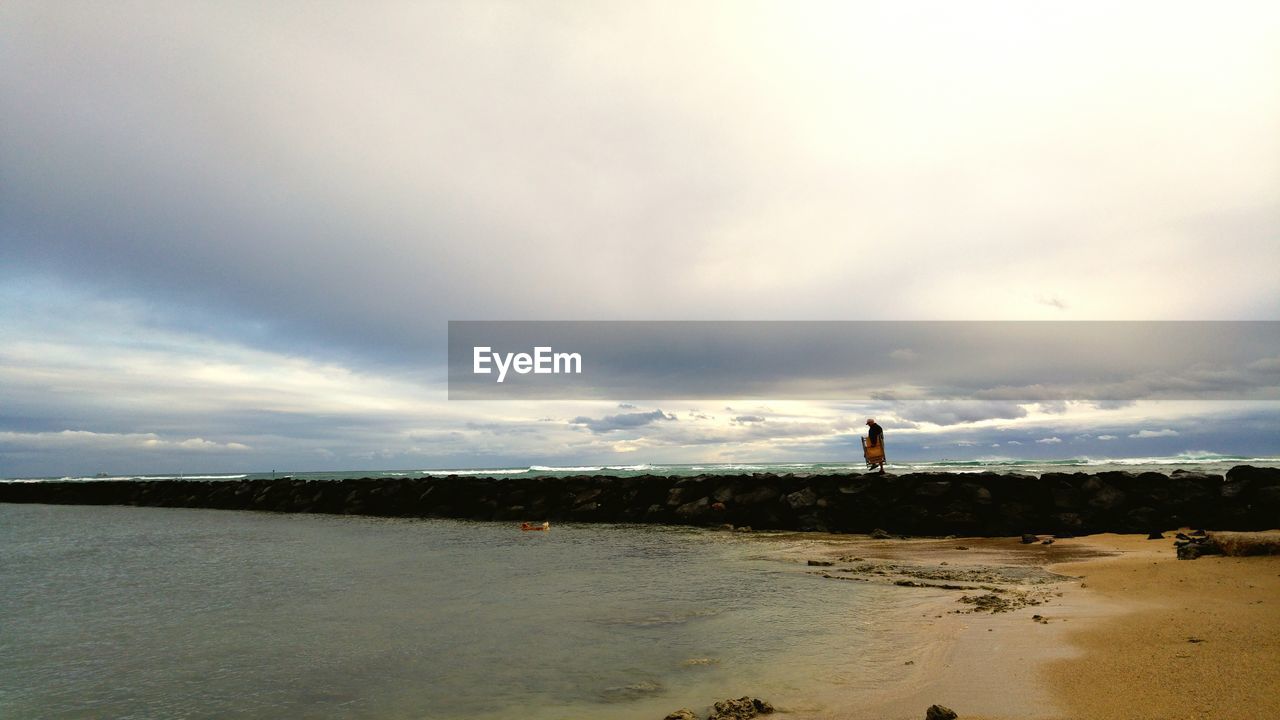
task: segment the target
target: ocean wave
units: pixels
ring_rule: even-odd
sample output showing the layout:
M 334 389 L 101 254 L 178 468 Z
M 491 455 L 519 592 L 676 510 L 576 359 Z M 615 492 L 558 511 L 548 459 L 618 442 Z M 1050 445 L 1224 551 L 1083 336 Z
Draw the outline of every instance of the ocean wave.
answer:
M 435 470 L 422 470 L 417 472 L 421 474 L 432 476 L 457 475 L 504 475 L 521 474 L 529 472 L 530 468 L 513 469 L 509 468 L 507 469 L 457 469 Z
M 899 463 L 905 467 L 996 467 L 1011 466 L 1040 465 L 1060 463 L 1065 464 L 1077 464 L 1075 460 L 1053 461 L 1023 460 L 1007 458 L 989 458 L 986 459 L 925 461 Z
M 57 478 L 13 478 L 8 480 L 14 482 L 48 482 L 52 481 L 65 482 L 112 481 L 184 480 L 221 480 L 242 479 L 247 478 L 248 474 L 177 475 L 167 474 L 159 475 L 127 475 L 105 476 L 65 476 Z
M 1275 462 L 1280 458 L 1227 455 L 1208 452 L 1191 451 L 1177 455 L 1117 458 L 1080 456 L 1071 458 L 1043 459 L 985 458 L 967 460 L 949 460 L 891 463 L 897 467 L 919 469 L 1002 468 L 1065 467 L 1088 467 L 1111 466 L 1133 467 L 1260 462 L 1267 463 Z
M 246 474 L 229 474 L 225 475 L 142 475 L 95 477 L 65 477 L 60 479 L 70 481 L 101 480 L 200 480 L 209 479 L 213 480 L 228 479 L 240 479 L 247 478 Z
M 1104 461 L 1116 464 L 1125 465 L 1136 465 L 1140 464 L 1151 465 L 1212 463 L 1233 462 L 1264 462 L 1274 460 L 1274 458 L 1258 458 L 1243 456 L 1232 456 L 1209 453 L 1200 453 L 1190 452 L 1172 456 L 1137 458 L 1123 458 Z

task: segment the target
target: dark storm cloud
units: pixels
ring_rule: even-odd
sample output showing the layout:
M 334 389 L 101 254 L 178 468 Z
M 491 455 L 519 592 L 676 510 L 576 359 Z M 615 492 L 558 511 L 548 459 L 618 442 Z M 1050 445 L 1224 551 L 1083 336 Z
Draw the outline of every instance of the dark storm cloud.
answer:
M 1019 404 L 1008 402 L 976 401 L 940 401 L 936 402 L 901 403 L 896 405 L 894 410 L 907 422 L 924 422 L 939 425 L 953 425 L 993 419 L 1013 419 L 1025 417 L 1028 411 Z
M 624 413 L 597 418 L 580 416 L 570 420 L 570 424 L 584 426 L 594 433 L 606 433 L 626 429 L 631 429 L 662 421 L 676 421 L 677 417 L 659 409 L 649 412 Z
M 751 447 L 759 444 L 790 443 L 799 439 L 832 437 L 844 433 L 842 442 L 857 442 L 850 439 L 851 423 L 842 418 L 834 417 L 820 420 L 764 422 L 730 422 L 728 427 L 716 424 L 705 425 L 692 423 L 655 427 L 651 433 L 646 433 L 649 439 L 673 446 L 686 447 L 728 445 Z

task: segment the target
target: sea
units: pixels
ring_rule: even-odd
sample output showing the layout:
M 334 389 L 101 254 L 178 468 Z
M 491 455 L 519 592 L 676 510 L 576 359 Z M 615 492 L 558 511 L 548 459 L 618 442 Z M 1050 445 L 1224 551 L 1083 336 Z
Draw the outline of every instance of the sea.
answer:
M 703 709 L 717 699 L 749 695 L 768 699 L 802 717 L 842 714 L 842 701 L 891 694 L 911 681 L 909 662 L 928 654 L 927 619 L 937 616 L 937 591 L 823 579 L 804 563 L 822 540 L 804 533 L 738 533 L 679 527 L 563 523 L 545 532 L 521 532 L 510 523 L 133 507 L 0 504 L 0 718 L 98 718 L 499 719 L 660 718 L 681 707 Z M 463 474 L 501 478 L 574 474 L 862 473 L 865 466 L 847 463 L 557 466 L 329 472 L 277 471 L 275 475 L 317 479 Z M 930 470 L 1037 474 L 1050 471 L 1191 470 L 1220 473 L 1238 464 L 1278 466 L 1280 459 L 1203 455 L 1160 458 L 942 461 L 890 464 L 891 473 Z M 110 474 L 107 479 L 229 480 L 272 477 L 272 473 Z M 101 478 L 21 478 L 29 482 Z
M 442 476 L 471 476 L 495 478 L 562 477 L 584 474 L 623 477 L 646 475 L 684 476 L 767 473 L 782 474 L 856 474 L 868 472 L 863 462 L 748 462 L 740 463 L 553 465 L 531 465 L 514 467 L 462 468 L 431 468 L 388 470 L 307 471 L 281 469 L 263 472 L 225 473 L 169 473 L 135 474 L 102 472 L 91 476 L 58 476 L 6 478 L 10 481 L 165 480 L 170 479 L 210 480 L 268 479 L 286 477 L 313 480 Z M 1060 459 L 1021 459 L 1002 457 L 968 459 L 888 462 L 884 468 L 891 473 L 934 472 L 972 473 L 989 472 L 1038 476 L 1048 472 L 1087 472 L 1124 471 L 1169 473 L 1178 469 L 1222 475 L 1237 464 L 1280 468 L 1280 457 L 1239 456 L 1210 453 L 1184 453 L 1170 456 L 1113 458 L 1105 457 L 1079 457 Z
M 831 581 L 817 576 L 803 561 L 811 540 L 801 534 L 724 532 L 678 527 L 560 524 L 546 532 L 523 533 L 508 523 L 302 515 L 187 509 L 0 504 L 0 718 L 491 719 L 660 718 L 681 707 L 704 708 L 715 700 L 752 694 L 791 708 L 818 712 L 839 704 L 835 698 L 867 697 L 903 681 L 903 663 L 925 652 L 919 624 L 930 596 L 887 585 Z

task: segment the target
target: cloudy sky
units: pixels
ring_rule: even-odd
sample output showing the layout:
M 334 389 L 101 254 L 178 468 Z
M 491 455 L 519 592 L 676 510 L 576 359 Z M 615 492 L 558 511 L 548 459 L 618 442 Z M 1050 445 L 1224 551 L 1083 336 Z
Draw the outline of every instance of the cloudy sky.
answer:
M 448 467 L 562 463 L 848 459 L 865 416 L 880 416 L 901 452 L 917 457 L 1150 456 L 1190 451 L 1280 455 L 1280 405 L 1258 399 L 1081 401 L 989 398 L 925 401 L 785 397 L 462 402 L 446 400 L 447 320 L 1280 320 L 1280 7 L 1273 3 L 804 2 L 90 3 L 11 1 L 0 11 L 0 475 Z M 1244 358 L 1252 373 L 1276 373 L 1280 357 Z

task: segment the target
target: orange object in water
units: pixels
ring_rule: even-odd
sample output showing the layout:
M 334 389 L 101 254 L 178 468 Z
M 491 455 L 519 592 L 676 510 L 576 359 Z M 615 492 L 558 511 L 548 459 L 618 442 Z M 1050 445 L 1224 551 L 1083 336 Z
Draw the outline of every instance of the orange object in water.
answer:
M 520 528 L 523 531 L 544 531 L 549 530 L 550 525 L 549 522 L 544 522 L 540 525 L 536 525 L 528 522 L 522 522 Z

